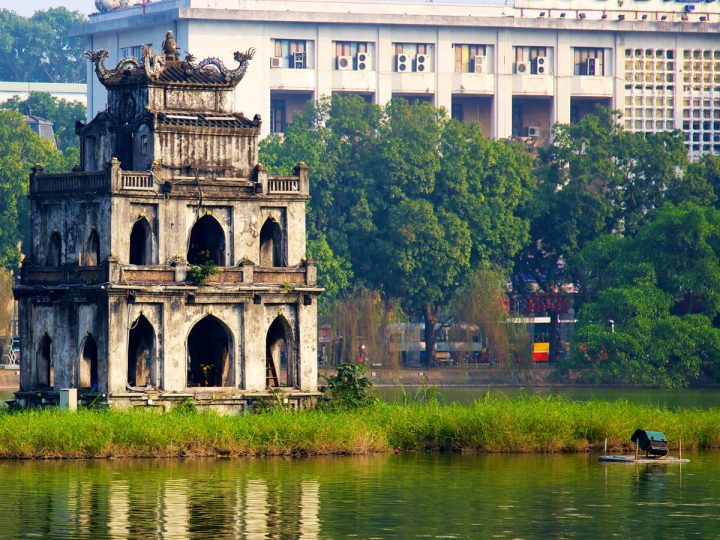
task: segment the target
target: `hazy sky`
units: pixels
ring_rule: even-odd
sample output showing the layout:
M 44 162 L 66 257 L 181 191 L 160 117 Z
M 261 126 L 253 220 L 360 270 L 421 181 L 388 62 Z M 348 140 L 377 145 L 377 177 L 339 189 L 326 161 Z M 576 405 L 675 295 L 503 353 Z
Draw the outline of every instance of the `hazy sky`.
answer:
M 64 6 L 71 10 L 76 10 L 88 14 L 95 11 L 94 0 L 0 0 L 0 8 L 12 10 L 20 15 L 29 16 L 33 14 L 36 10 Z

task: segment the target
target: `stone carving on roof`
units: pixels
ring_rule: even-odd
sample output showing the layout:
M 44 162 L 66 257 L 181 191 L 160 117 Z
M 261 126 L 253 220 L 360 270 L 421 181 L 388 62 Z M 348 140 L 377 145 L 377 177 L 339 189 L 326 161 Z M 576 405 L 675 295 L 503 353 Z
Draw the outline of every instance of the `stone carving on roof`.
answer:
M 244 52 L 236 51 L 233 58 L 238 64 L 238 68 L 228 69 L 219 58 L 207 58 L 197 63 L 194 56 L 188 53 L 184 60 L 180 60 L 177 46 L 172 32 L 168 32 L 162 46 L 162 54 L 155 54 L 151 47 L 142 46 L 142 61 L 138 60 L 131 56 L 120 60 L 114 69 L 108 69 L 104 64 L 109 55 L 108 50 L 88 51 L 84 54 L 93 64 L 98 78 L 103 85 L 110 86 L 133 84 L 180 84 L 221 86 L 234 87 L 243 79 L 256 50 L 252 48 Z

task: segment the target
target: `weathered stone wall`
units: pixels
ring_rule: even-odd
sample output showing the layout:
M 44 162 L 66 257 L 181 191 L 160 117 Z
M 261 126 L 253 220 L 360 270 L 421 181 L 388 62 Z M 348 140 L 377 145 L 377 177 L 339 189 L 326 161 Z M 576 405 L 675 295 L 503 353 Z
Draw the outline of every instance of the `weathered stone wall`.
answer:
M 52 341 L 51 350 L 55 388 L 75 387 L 79 386 L 79 360 L 86 337 L 91 334 L 96 342 L 98 351 L 98 389 L 107 390 L 108 376 L 107 352 L 108 348 L 107 329 L 107 304 L 100 295 L 90 293 L 57 298 L 49 295 L 40 299 L 21 299 L 20 304 L 20 316 L 23 326 L 22 331 L 25 361 L 21 362 L 21 390 L 28 390 L 36 385 L 38 379 L 36 359 L 42 338 L 46 333 Z
M 46 198 L 44 200 L 34 199 L 31 204 L 32 232 L 32 246 L 30 257 L 34 265 L 43 267 L 46 263 L 51 234 L 56 230 L 61 236 L 61 264 L 79 264 L 82 260 L 92 231 L 96 230 L 100 239 L 100 261 L 106 259 L 110 254 L 110 199 L 103 197 L 90 197 L 71 198 L 64 194 L 58 194 L 58 196 Z

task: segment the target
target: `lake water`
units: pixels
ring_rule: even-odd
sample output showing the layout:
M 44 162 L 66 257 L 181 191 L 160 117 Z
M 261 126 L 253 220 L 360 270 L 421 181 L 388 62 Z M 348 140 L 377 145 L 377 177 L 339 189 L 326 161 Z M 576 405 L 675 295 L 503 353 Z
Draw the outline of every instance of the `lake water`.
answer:
M 720 453 L 705 452 L 686 455 L 692 460 L 686 465 L 648 465 L 600 464 L 594 455 L 467 455 L 429 454 L 293 459 L 262 459 L 0 462 L 0 538 L 138 539 L 283 538 L 295 539 L 389 538 L 719 538 L 720 530 Z
M 403 392 L 411 399 L 437 394 L 439 399 L 449 402 L 458 402 L 468 404 L 482 397 L 489 392 L 494 395 L 512 398 L 522 393 L 541 396 L 558 395 L 574 401 L 611 400 L 625 399 L 631 402 L 652 405 L 661 405 L 673 408 L 681 407 L 690 408 L 720 408 L 720 388 L 672 390 L 633 388 L 575 387 L 531 387 L 527 388 L 505 387 L 451 387 L 427 388 L 387 386 L 375 388 L 384 400 L 391 401 L 401 398 Z

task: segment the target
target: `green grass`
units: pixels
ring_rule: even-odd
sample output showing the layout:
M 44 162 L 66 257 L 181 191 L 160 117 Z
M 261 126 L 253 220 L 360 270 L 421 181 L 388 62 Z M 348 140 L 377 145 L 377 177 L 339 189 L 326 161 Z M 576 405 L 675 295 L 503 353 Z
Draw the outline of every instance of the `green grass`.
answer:
M 213 413 L 160 413 L 152 410 L 110 411 L 83 410 L 73 413 L 56 410 L 34 410 L 0 413 L 0 458 L 87 458 L 134 457 L 359 454 L 396 451 L 539 452 L 581 452 L 603 448 L 605 437 L 613 450 L 630 449 L 629 435 L 638 427 L 664 431 L 673 447 L 682 439 L 683 448 L 720 448 L 720 409 L 670 409 L 617 401 L 574 402 L 559 398 L 525 397 L 509 399 L 490 395 L 469 406 L 437 402 L 380 404 L 358 411 L 304 411 L 293 413 L 280 411 L 254 415 L 221 416 Z

